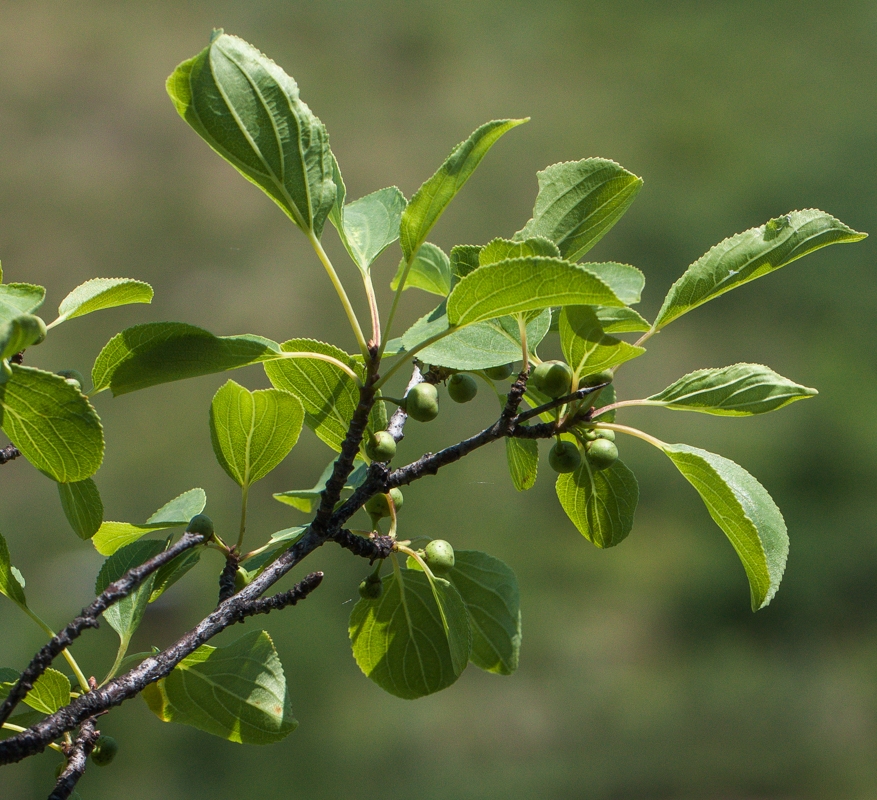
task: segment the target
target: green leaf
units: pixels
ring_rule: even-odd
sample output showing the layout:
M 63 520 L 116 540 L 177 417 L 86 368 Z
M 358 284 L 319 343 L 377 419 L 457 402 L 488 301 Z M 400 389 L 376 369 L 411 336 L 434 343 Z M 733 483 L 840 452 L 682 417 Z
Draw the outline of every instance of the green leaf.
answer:
M 532 488 L 536 481 L 538 466 L 538 445 L 536 440 L 509 437 L 505 438 L 506 446 L 506 452 L 508 465 L 513 484 L 518 491 L 524 491 Z
M 198 548 L 181 553 L 154 573 L 153 584 L 148 603 L 154 602 L 169 588 L 178 581 L 200 561 L 202 549 Z
M 600 390 L 596 395 L 589 395 L 591 402 L 596 410 L 592 416 L 596 417 L 601 408 L 614 404 L 617 400 L 615 388 L 612 384 Z M 614 422 L 616 418 L 616 410 L 614 409 L 601 415 L 597 421 L 602 422 Z
M 727 536 L 742 562 L 749 581 L 753 611 L 765 607 L 776 593 L 785 568 L 789 545 L 786 527 L 779 509 L 762 485 L 751 475 L 733 461 L 709 452 L 682 444 L 663 445 L 663 450 L 683 475 L 699 493 L 711 517 Z
M 52 668 L 47 668 L 43 674 L 39 677 L 24 699 L 26 704 L 37 711 L 44 714 L 53 714 L 70 703 L 71 699 L 71 685 L 69 679 L 62 673 Z
M 516 241 L 499 238 L 493 240 L 480 249 L 478 256 L 478 266 L 484 266 L 501 261 L 516 258 L 531 256 L 542 256 L 560 258 L 561 254 L 556 244 L 543 237 L 533 237 L 520 241 Z
M 481 669 L 497 674 L 510 675 L 518 666 L 521 635 L 520 593 L 515 573 L 505 563 L 485 553 L 477 551 L 455 550 L 455 567 L 448 574 L 448 579 L 460 594 L 468 613 L 472 634 L 471 662 Z
M 450 264 L 452 275 L 452 285 L 454 285 L 462 278 L 480 266 L 479 257 L 482 247 L 477 245 L 455 245 L 450 252 Z
M 359 599 L 351 612 L 349 631 L 354 657 L 362 672 L 388 693 L 407 699 L 413 699 L 437 692 L 453 684 L 465 668 L 469 658 L 471 646 L 468 614 L 459 593 L 448 581 L 436 577 L 433 590 L 425 573 L 410 570 L 396 570 L 396 574 L 384 576 L 382 596 L 376 600 Z
M 40 341 L 43 335 L 44 329 L 37 317 L 29 314 L 19 316 L 7 321 L 0 322 L 0 360 L 10 358 L 31 345 Z
M 123 644 L 127 643 L 141 622 L 152 592 L 155 578 L 154 573 L 141 583 L 132 593 L 108 608 L 103 614 L 108 623 L 118 634 Z M 100 594 L 112 583 L 124 575 L 128 570 L 141 564 L 162 552 L 166 546 L 165 542 L 153 540 L 135 542 L 120 549 L 106 560 L 98 574 L 95 587 L 96 594 Z
M 45 297 L 45 287 L 24 283 L 0 284 L 0 323 L 8 322 L 24 314 L 32 314 L 43 304 Z
M 123 278 L 97 278 L 88 281 L 75 288 L 59 305 L 59 316 L 56 323 L 88 314 L 98 310 L 134 303 L 152 303 L 153 291 L 150 285 L 141 281 Z
M 403 291 L 413 287 L 444 297 L 448 294 L 451 288 L 452 277 L 449 257 L 436 245 L 426 242 L 419 249 L 411 264 Z M 397 290 L 406 268 L 406 262 L 402 260 L 390 285 L 393 291 Z
M 483 125 L 471 134 L 469 138 L 457 146 L 436 173 L 417 190 L 402 215 L 400 234 L 400 242 L 406 262 L 413 257 L 449 203 L 469 178 L 493 144 L 506 132 L 528 120 L 520 119 L 491 121 Z
M 32 464 L 58 482 L 74 482 L 83 480 L 96 472 L 103 460 L 104 444 L 102 427 L 97 413 L 80 391 L 59 375 L 24 366 L 12 365 L 13 378 L 0 387 L 0 425 L 13 443 Z
M 596 307 L 596 314 L 605 333 L 640 332 L 651 330 L 651 324 L 634 309 L 627 307 L 616 308 L 608 307 Z
M 218 337 L 203 329 L 183 323 L 161 322 L 143 324 L 126 329 L 112 338 L 97 356 L 92 372 L 93 394 L 110 388 L 114 396 L 168 382 L 222 372 L 281 357 L 279 346 L 276 342 L 254 335 Z
M 185 659 L 165 678 L 147 687 L 142 694 L 149 707 L 162 721 L 190 725 L 200 730 L 233 742 L 264 745 L 282 740 L 296 728 L 298 723 L 292 716 L 286 681 L 280 661 L 270 636 L 264 631 L 252 631 L 224 648 L 203 645 Z
M 220 155 L 249 180 L 266 192 L 302 230 L 320 236 L 327 216 L 334 205 L 336 187 L 333 178 L 334 164 L 325 127 L 301 100 L 296 82 L 263 54 L 238 37 L 222 34 L 212 40 L 208 47 L 195 57 L 179 65 L 167 82 L 167 90 L 180 116 Z
M 590 158 L 579 161 L 554 164 L 537 174 L 539 188 L 532 219 L 515 235 L 515 239 L 523 239 L 534 236 L 544 236 L 557 244 L 564 258 L 575 262 L 600 240 L 625 212 L 642 186 L 642 180 L 612 161 L 598 158 Z
M 478 323 L 460 329 L 420 351 L 418 357 L 427 363 L 449 368 L 470 370 L 487 368 L 522 360 L 522 349 L 517 321 L 510 316 Z M 549 331 L 551 315 L 547 309 L 526 324 L 528 348 L 532 352 Z
M 309 514 L 320 500 L 320 496 L 326 484 L 334 469 L 335 462 L 334 460 L 326 466 L 316 483 L 311 489 L 293 490 L 274 494 L 273 497 L 280 502 L 294 507 Z M 356 488 L 365 477 L 367 466 L 362 460 L 355 460 L 356 468 L 347 479 L 344 489 L 349 490 Z
M 867 234 L 856 232 L 833 217 L 819 210 L 810 209 L 801 211 L 795 211 L 724 240 L 691 265 L 678 281 L 674 283 L 666 297 L 653 327 L 657 330 L 691 310 L 728 291 L 780 268 L 805 255 L 830 244 L 854 242 L 865 238 Z
M 556 484 L 556 493 L 563 509 L 583 536 L 600 548 L 612 547 L 624 540 L 630 532 L 638 499 L 638 486 L 635 476 L 620 460 L 605 470 L 594 470 L 584 457 L 581 465 L 575 472 L 559 475 Z
M 402 212 L 405 210 L 406 201 L 401 191 L 396 187 L 389 187 L 370 194 L 343 207 L 341 213 L 341 224 L 339 234 L 352 259 L 362 271 L 366 272 L 384 249 L 398 239 Z M 329 219 L 338 227 L 334 214 Z
M 190 519 L 203 511 L 206 504 L 206 495 L 202 489 L 198 488 L 188 491 L 171 500 L 149 518 L 145 524 L 137 525 L 125 522 L 106 521 L 101 524 L 97 532 L 91 539 L 96 550 L 103 555 L 110 556 L 122 547 L 136 541 L 149 532 L 187 525 Z
M 63 512 L 74 531 L 82 540 L 90 539 L 101 527 L 104 509 L 99 492 L 94 482 L 90 477 L 84 480 L 70 483 L 57 483 Z
M 14 602 L 23 609 L 27 607 L 26 599 L 23 586 L 23 581 L 19 579 L 20 574 L 12 565 L 9 550 L 5 539 L 0 533 L 0 592 Z
M 766 366 L 756 364 L 741 363 L 718 369 L 703 369 L 687 374 L 659 393 L 646 399 L 647 403 L 673 409 L 695 411 L 724 416 L 749 416 L 779 409 L 797 400 L 808 398 L 818 394 L 817 390 L 799 385 L 781 376 Z
M 458 327 L 518 312 L 542 309 L 554 306 L 577 305 L 595 305 L 618 306 L 624 305 L 604 281 L 586 268 L 553 258 L 545 257 L 524 257 L 497 262 L 479 268 L 461 280 L 454 288 L 448 298 L 447 311 L 450 324 Z
M 644 348 L 635 346 L 616 338 L 605 334 L 593 308 L 589 306 L 569 306 L 561 309 L 559 329 L 562 350 L 567 363 L 572 367 L 574 374 L 574 386 L 582 377 L 614 367 L 624 362 L 637 357 L 645 352 Z
M 614 262 L 589 262 L 581 265 L 597 275 L 607 284 L 621 301 L 627 305 L 637 304 L 640 300 L 645 281 L 645 277 L 639 269 L 630 265 Z
M 230 379 L 215 393 L 210 410 L 210 432 L 215 455 L 226 473 L 242 487 L 247 487 L 266 476 L 288 455 L 298 440 L 304 418 L 304 410 L 299 400 L 291 394 L 277 389 L 250 391 Z

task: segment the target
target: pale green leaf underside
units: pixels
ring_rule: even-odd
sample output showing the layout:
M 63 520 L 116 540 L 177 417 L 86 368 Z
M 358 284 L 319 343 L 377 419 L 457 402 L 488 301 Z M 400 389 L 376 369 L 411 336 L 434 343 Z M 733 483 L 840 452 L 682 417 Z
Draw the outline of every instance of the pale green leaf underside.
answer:
M 451 288 L 451 281 L 452 277 L 449 257 L 436 245 L 425 242 L 419 249 L 410 266 L 404 289 L 417 288 L 443 297 L 447 295 Z M 403 260 L 400 264 L 390 286 L 393 291 L 397 290 L 407 263 Z
M 682 444 L 672 444 L 662 448 L 683 475 L 699 493 L 712 518 L 725 533 L 739 556 L 749 580 L 752 609 L 757 610 L 767 605 L 776 593 L 785 568 L 789 545 L 786 527 L 780 511 L 768 493 L 755 478 L 734 462 L 712 453 Z
M 598 547 L 605 548 L 615 546 L 625 539 L 631 530 L 638 498 L 638 485 L 634 474 L 619 460 L 607 469 L 594 471 L 587 459 L 583 457 L 581 465 L 575 472 L 559 475 L 556 484 L 556 493 L 563 509 L 582 535 Z
M 27 607 L 26 599 L 23 587 L 14 574 L 9 551 L 5 538 L 0 533 L 0 592 L 21 607 Z
M 69 679 L 62 673 L 52 668 L 46 669 L 23 700 L 27 705 L 43 714 L 53 714 L 70 703 L 71 697 L 71 685 Z
M 749 416 L 779 409 L 797 400 L 804 399 L 818 394 L 817 390 L 796 384 L 763 365 L 741 363 L 722 368 L 699 370 L 684 376 L 659 393 L 646 398 L 648 403 L 658 405 L 677 410 L 686 410 L 726 416 Z
M 210 415 L 211 440 L 217 459 L 227 474 L 241 486 L 248 486 L 264 477 L 286 457 L 297 442 L 304 419 L 304 410 L 299 400 L 289 393 L 276 389 L 250 391 L 230 379 L 216 393 L 211 404 Z
M 518 491 L 524 491 L 530 489 L 535 484 L 538 468 L 538 444 L 536 440 L 511 437 L 505 438 L 507 462 L 513 484 Z
M 103 616 L 119 636 L 123 643 L 127 643 L 141 622 L 151 595 L 155 578 L 154 573 L 140 584 L 136 590 L 104 611 Z M 165 549 L 166 543 L 162 541 L 150 540 L 131 543 L 120 549 L 106 560 L 98 574 L 95 587 L 96 594 L 100 594 L 113 582 L 120 578 L 130 569 L 157 555 Z
M 578 379 L 608 369 L 641 355 L 646 350 L 605 334 L 593 308 L 589 306 L 568 306 L 561 310 L 559 326 L 561 345 L 564 356 L 574 373 L 574 385 L 578 385 Z
M 249 44 L 234 36 L 223 34 L 215 38 L 203 52 L 178 66 L 167 82 L 167 90 L 180 116 L 220 155 L 249 180 L 261 188 L 306 232 L 312 230 L 318 238 L 335 200 L 334 166 L 325 127 L 300 99 L 298 85 L 281 68 Z
M 674 283 L 665 299 L 654 325 L 656 330 L 702 304 L 734 288 L 778 269 L 807 254 L 830 244 L 855 242 L 865 238 L 867 234 L 856 232 L 825 212 L 814 209 L 795 211 L 724 240 L 691 265 L 678 281 Z
M 352 259 L 363 272 L 367 271 L 384 249 L 398 239 L 402 213 L 407 203 L 401 191 L 396 187 L 389 187 L 377 191 L 343 206 L 343 232 L 341 238 Z
M 202 512 L 206 504 L 206 494 L 202 488 L 193 488 L 177 496 L 164 505 L 147 520 L 147 524 L 153 525 L 162 524 L 169 526 L 175 526 L 187 524 L 192 517 Z
M 61 303 L 58 310 L 60 316 L 56 322 L 86 315 L 95 311 L 135 303 L 151 303 L 153 291 L 149 284 L 137 280 L 122 278 L 97 278 L 88 281 L 75 288 Z
M 456 681 L 469 660 L 471 644 L 468 617 L 464 603 L 456 589 L 443 579 L 436 578 L 435 589 L 442 606 L 440 611 L 425 573 L 409 570 L 397 570 L 395 574 L 384 577 L 381 597 L 376 600 L 360 599 L 351 612 L 349 632 L 355 660 L 365 675 L 390 694 L 407 699 L 422 697 L 448 687 Z M 443 622 L 443 616 L 448 626 L 447 634 Z
M 93 394 L 110 388 L 114 396 L 168 382 L 222 372 L 281 357 L 279 345 L 273 341 L 253 335 L 219 337 L 201 328 L 183 323 L 160 322 L 140 325 L 126 329 L 112 338 L 97 356 L 92 372 Z
M 627 305 L 633 305 L 640 301 L 645 282 L 645 276 L 639 269 L 630 265 L 614 262 L 588 262 L 579 264 L 597 275 L 607 284 L 621 301 Z
M 101 465 L 104 449 L 103 431 L 98 415 L 85 397 L 61 376 L 28 367 L 12 365 L 13 377 L 0 387 L 0 425 L 13 443 L 33 465 L 58 482 L 76 482 L 91 476 Z
M 43 333 L 43 329 L 37 317 L 27 314 L 19 316 L 7 321 L 0 322 L 0 360 L 10 358 L 41 339 Z
M 103 518 L 103 504 L 97 487 L 91 477 L 84 480 L 71 483 L 57 483 L 63 512 L 74 531 L 82 540 L 90 539 L 100 528 Z
M 30 284 L 22 283 L 0 284 L 0 323 L 7 322 L 24 314 L 32 314 L 43 304 L 45 297 L 45 288 Z
M 481 669 L 498 674 L 509 675 L 517 669 L 522 635 L 521 628 L 520 595 L 517 579 L 512 569 L 500 560 L 479 551 L 455 550 L 455 567 L 447 576 L 462 598 L 469 616 L 472 635 L 472 646 L 470 661 Z
M 611 160 L 590 158 L 579 161 L 554 164 L 537 174 L 539 188 L 532 219 L 515 236 L 515 240 L 537 235 L 544 236 L 557 244 L 564 258 L 575 262 L 600 240 L 625 212 L 642 186 L 642 180 Z
M 526 257 L 497 262 L 479 268 L 460 280 L 449 295 L 447 309 L 450 324 L 458 327 L 514 313 L 566 305 L 593 305 L 620 306 L 624 305 L 604 281 L 586 268 L 557 259 L 546 257 Z
M 491 121 L 481 126 L 463 142 L 457 145 L 438 171 L 417 190 L 402 215 L 400 241 L 405 260 L 408 261 L 424 241 L 446 207 L 472 174 L 493 144 L 506 132 L 527 120 L 522 119 Z
M 208 733 L 233 742 L 263 745 L 277 742 L 289 735 L 298 725 L 292 715 L 285 676 L 273 642 L 265 631 L 252 631 L 225 647 L 202 646 L 184 660 L 165 678 L 147 687 L 142 694 L 150 709 L 163 721 L 189 725 Z
M 626 307 L 615 308 L 611 307 L 597 307 L 596 311 L 598 319 L 605 333 L 644 332 L 650 330 L 651 324 L 634 309 Z

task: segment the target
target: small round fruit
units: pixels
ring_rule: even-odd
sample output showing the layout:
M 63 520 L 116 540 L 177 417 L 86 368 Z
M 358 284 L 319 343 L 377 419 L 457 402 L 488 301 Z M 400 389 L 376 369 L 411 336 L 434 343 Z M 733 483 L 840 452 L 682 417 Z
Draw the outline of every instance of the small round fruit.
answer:
M 37 316 L 33 316 L 34 324 L 38 332 L 38 338 L 32 343 L 34 346 L 40 344 L 46 339 L 47 333 L 47 328 L 43 319 Z
M 588 444 L 586 450 L 586 456 L 590 465 L 595 469 L 602 470 L 611 466 L 618 459 L 618 449 L 614 442 L 604 438 L 598 438 Z
M 204 535 L 206 541 L 214 536 L 214 526 L 212 521 L 207 515 L 199 514 L 191 518 L 185 531 L 189 533 Z
M 501 381 L 510 377 L 513 371 L 513 366 L 512 362 L 507 364 L 485 369 L 484 374 L 490 379 L 496 381 Z
M 433 540 L 425 546 L 423 556 L 424 560 L 434 574 L 441 575 L 448 573 L 455 566 L 455 556 L 453 548 L 446 540 Z
M 422 382 L 413 387 L 408 393 L 405 399 L 405 409 L 409 417 L 417 421 L 428 422 L 436 418 L 439 412 L 437 388 L 433 384 Z
M 385 494 L 376 494 L 369 499 L 365 504 L 365 509 L 372 517 L 381 518 L 390 516 L 390 510 L 388 496 Z M 389 496 L 392 500 L 397 514 L 403 505 L 403 496 L 401 491 L 397 488 L 392 488 L 389 493 Z
M 563 474 L 575 471 L 579 466 L 581 462 L 581 456 L 577 446 L 574 443 L 566 441 L 559 441 L 552 448 L 549 453 L 549 465 L 555 472 Z
M 616 439 L 616 435 L 614 430 L 608 429 L 597 429 L 593 432 L 595 433 L 595 438 L 600 438 L 608 440 L 614 442 Z
M 394 437 L 388 431 L 382 430 L 375 433 L 368 438 L 365 449 L 367 454 L 372 460 L 380 462 L 386 462 L 391 460 L 395 456 L 397 447 Z
M 362 598 L 366 600 L 375 600 L 381 597 L 383 586 L 380 577 L 374 575 L 370 575 L 359 583 L 359 593 Z
M 449 396 L 454 402 L 461 403 L 466 403 L 472 400 L 476 396 L 478 388 L 476 381 L 472 376 L 464 373 L 456 373 L 449 380 L 447 386 Z
M 62 370 L 55 373 L 62 377 L 76 389 L 81 391 L 81 388 L 85 380 L 82 374 L 78 371 L 74 369 Z
M 569 365 L 560 361 L 544 361 L 534 369 L 530 378 L 536 389 L 552 398 L 558 398 L 570 393 L 572 384 L 573 372 Z
M 111 763 L 115 757 L 119 749 L 116 741 L 113 737 L 101 735 L 98 739 L 91 753 L 91 759 L 96 766 L 105 766 Z
M 248 586 L 252 579 L 250 572 L 239 566 L 235 574 L 234 585 L 235 591 L 236 593 Z
M 607 369 L 600 372 L 585 376 L 579 381 L 579 387 L 583 388 L 612 383 L 614 375 L 611 369 Z

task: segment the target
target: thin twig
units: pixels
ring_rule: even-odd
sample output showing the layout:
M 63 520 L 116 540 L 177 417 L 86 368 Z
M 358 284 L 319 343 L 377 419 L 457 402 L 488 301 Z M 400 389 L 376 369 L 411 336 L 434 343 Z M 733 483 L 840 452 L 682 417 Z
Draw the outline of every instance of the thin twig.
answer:
M 66 750 L 67 763 L 64 769 L 61 773 L 48 800 L 67 800 L 71 795 L 76 785 L 85 772 L 88 757 L 92 751 L 99 737 L 99 733 L 96 729 L 94 719 L 90 718 L 83 721 L 78 736 Z

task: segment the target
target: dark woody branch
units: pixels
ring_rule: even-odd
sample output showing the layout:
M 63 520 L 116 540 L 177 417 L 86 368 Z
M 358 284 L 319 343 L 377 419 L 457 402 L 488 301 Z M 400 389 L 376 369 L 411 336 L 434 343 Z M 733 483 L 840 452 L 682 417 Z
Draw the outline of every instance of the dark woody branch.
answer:
M 99 737 L 99 733 L 96 729 L 94 719 L 87 719 L 82 723 L 78 736 L 65 752 L 66 760 L 66 766 L 59 776 L 55 786 L 48 800 L 67 800 L 71 795 L 76 785 L 85 772 L 88 757 L 91 753 Z

